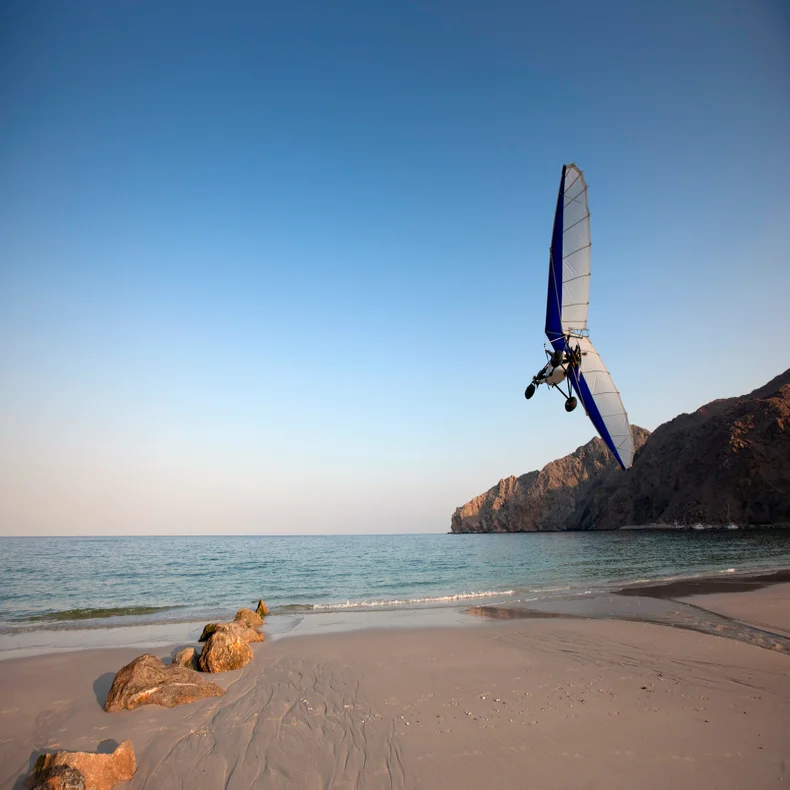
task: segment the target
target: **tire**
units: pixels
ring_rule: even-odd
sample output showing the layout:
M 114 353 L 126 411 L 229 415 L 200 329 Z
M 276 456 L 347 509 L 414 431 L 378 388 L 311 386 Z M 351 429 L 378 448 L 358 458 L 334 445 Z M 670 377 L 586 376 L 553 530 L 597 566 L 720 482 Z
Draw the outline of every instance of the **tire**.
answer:
M 526 399 L 530 399 L 534 394 L 536 389 L 535 385 L 531 382 L 526 389 L 524 394 Z
M 562 363 L 563 359 L 563 351 L 557 350 L 552 353 L 551 358 L 550 357 L 552 366 L 556 368 Z
M 576 408 L 577 404 L 577 400 L 575 397 L 571 397 L 566 400 L 565 404 L 565 408 L 566 412 L 572 412 Z

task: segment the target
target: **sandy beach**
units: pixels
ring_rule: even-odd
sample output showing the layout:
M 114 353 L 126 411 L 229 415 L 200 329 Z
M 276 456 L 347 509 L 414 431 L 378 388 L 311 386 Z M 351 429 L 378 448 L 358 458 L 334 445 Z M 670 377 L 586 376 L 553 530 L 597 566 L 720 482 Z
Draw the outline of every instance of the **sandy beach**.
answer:
M 790 766 L 790 655 L 739 641 L 662 625 L 601 619 L 555 618 L 500 620 L 470 617 L 467 628 L 379 630 L 286 638 L 255 646 L 255 660 L 242 670 L 211 676 L 227 690 L 225 696 L 169 709 L 149 705 L 130 712 L 107 713 L 101 708 L 116 670 L 140 653 L 139 649 L 103 649 L 15 659 L 0 664 L 0 787 L 18 790 L 38 754 L 58 749 L 106 751 L 128 738 L 134 743 L 139 768 L 132 782 L 121 787 L 167 790 L 178 788 L 518 788 L 775 788 L 787 784 Z M 746 591 L 691 595 L 686 601 L 782 634 L 789 628 L 790 583 Z M 174 650 L 154 651 L 167 661 Z

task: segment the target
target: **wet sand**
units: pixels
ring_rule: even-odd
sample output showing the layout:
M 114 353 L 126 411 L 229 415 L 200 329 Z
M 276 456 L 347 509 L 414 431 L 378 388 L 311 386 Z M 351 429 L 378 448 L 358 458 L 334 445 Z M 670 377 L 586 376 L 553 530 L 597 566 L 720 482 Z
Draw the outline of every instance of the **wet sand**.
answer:
M 790 586 L 790 569 L 745 578 L 733 576 L 676 582 L 660 585 L 651 585 L 640 590 L 643 595 L 676 600 L 702 607 L 707 610 L 761 629 L 767 629 L 790 638 L 790 606 L 788 602 L 788 590 Z M 632 589 L 621 593 L 633 594 Z M 730 595 L 739 591 L 742 595 Z
M 678 599 L 687 603 L 699 606 L 728 618 L 739 621 L 760 629 L 766 629 L 790 638 L 790 584 L 783 584 L 735 595 L 725 594 L 696 595 Z
M 129 788 L 349 788 L 715 788 L 781 787 L 790 779 L 790 655 L 742 640 L 654 623 L 578 615 L 559 617 L 545 611 L 542 616 L 510 619 L 475 618 L 468 628 L 369 631 L 288 638 L 255 646 L 255 660 L 243 670 L 211 676 L 227 689 L 226 696 L 168 710 L 150 705 L 131 712 L 107 714 L 100 707 L 115 672 L 140 650 L 100 650 L 8 660 L 0 667 L 0 788 L 19 788 L 30 765 L 43 750 L 107 748 L 129 737 L 134 742 L 139 769 Z M 785 624 L 790 604 L 790 584 L 777 584 L 743 592 L 696 595 L 679 603 L 701 612 L 709 599 L 720 611 L 738 611 L 752 625 L 770 618 Z
M 630 595 L 645 596 L 668 599 L 679 599 L 695 595 L 711 595 L 717 593 L 727 593 L 755 591 L 781 583 L 790 583 L 790 568 L 766 573 L 744 575 L 732 574 L 723 574 L 655 583 L 649 583 L 631 586 L 619 591 L 619 595 Z

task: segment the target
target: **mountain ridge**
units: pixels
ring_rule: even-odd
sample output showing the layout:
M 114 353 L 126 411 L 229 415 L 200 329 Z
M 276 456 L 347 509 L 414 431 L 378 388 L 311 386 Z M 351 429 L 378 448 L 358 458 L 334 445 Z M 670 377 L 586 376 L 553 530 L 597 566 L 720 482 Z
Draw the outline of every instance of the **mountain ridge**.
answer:
M 746 395 L 710 401 L 692 413 L 683 413 L 656 428 L 653 433 L 632 425 L 636 452 L 632 468 L 622 472 L 598 436 L 566 456 L 518 477 L 510 476 L 455 510 L 450 521 L 452 533 L 588 530 L 659 524 L 725 523 L 732 521 L 742 524 L 790 524 L 790 368 Z

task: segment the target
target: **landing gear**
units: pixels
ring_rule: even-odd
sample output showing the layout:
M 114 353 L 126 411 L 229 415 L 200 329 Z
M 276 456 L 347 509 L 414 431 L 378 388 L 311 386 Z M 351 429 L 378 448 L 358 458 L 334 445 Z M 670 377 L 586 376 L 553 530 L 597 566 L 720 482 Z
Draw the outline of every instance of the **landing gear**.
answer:
M 527 400 L 531 399 L 541 384 L 545 384 L 550 389 L 556 389 L 565 399 L 565 410 L 570 413 L 576 409 L 578 399 L 572 395 L 572 386 L 578 383 L 583 352 L 577 342 L 575 349 L 571 344 L 571 334 L 565 338 L 563 349 L 546 350 L 547 363 L 533 378 L 524 393 Z

